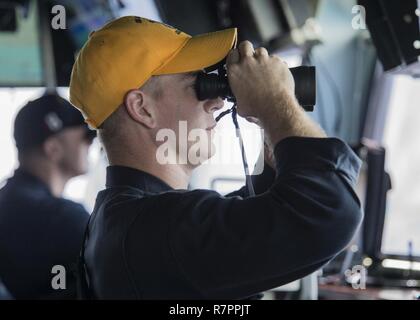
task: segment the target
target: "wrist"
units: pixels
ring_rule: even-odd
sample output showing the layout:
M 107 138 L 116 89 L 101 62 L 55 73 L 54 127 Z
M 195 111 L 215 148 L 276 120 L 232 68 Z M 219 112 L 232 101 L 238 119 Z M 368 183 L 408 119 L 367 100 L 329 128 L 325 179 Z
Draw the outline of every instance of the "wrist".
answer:
M 306 113 L 302 107 L 298 104 L 296 98 L 287 93 L 283 94 L 270 109 L 270 112 L 262 116 L 261 121 L 262 128 L 264 129 L 264 134 L 269 142 L 272 146 L 276 145 L 279 141 L 290 136 L 311 137 L 326 137 L 324 132 L 317 123 L 312 120 Z

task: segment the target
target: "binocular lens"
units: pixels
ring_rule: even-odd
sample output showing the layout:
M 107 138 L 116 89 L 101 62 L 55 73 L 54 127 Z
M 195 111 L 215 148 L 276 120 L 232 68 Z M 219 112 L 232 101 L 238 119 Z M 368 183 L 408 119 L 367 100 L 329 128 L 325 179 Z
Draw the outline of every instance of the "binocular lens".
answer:
M 313 108 L 316 102 L 316 86 L 315 67 L 311 66 L 302 66 L 290 69 L 295 81 L 295 91 L 296 97 L 300 105 L 307 111 L 313 111 Z M 200 73 L 197 77 L 195 88 L 198 100 L 214 99 L 218 97 L 225 99 L 235 99 L 231 91 L 228 81 L 227 76 L 223 75 Z

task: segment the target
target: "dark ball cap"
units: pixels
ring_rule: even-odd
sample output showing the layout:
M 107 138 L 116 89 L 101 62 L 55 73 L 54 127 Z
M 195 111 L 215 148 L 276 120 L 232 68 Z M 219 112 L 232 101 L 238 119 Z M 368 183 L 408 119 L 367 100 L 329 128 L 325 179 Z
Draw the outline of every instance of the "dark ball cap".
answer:
M 28 102 L 18 113 L 15 119 L 14 128 L 14 136 L 18 150 L 22 150 L 40 145 L 49 137 L 60 132 L 69 127 L 82 126 L 86 128 L 86 138 L 91 141 L 96 135 L 96 131 L 89 129 L 85 122 L 81 113 L 66 100 L 56 94 L 47 94 L 38 99 Z

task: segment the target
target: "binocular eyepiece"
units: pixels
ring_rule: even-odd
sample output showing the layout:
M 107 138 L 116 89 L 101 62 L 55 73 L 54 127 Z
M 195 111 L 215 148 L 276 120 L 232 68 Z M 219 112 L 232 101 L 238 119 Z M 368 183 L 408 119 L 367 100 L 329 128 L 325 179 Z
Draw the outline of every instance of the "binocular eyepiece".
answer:
M 220 97 L 229 101 L 235 101 L 235 98 L 230 88 L 225 68 L 219 68 L 218 74 L 210 73 L 198 73 L 195 89 L 198 100 L 214 99 Z M 301 67 L 291 68 L 290 70 L 294 78 L 295 84 L 295 95 L 300 105 L 307 111 L 313 111 L 316 100 L 316 86 L 315 67 L 311 66 L 299 66 Z

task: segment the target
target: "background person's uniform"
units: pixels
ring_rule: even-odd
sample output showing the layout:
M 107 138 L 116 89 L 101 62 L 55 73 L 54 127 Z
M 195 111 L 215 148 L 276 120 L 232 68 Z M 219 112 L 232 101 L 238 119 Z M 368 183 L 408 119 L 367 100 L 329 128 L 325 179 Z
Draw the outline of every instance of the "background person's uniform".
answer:
M 174 190 L 162 181 L 148 173 L 125 167 L 111 166 L 107 170 L 106 190 L 99 192 L 89 226 L 85 257 L 92 298 L 104 299 L 235 299 L 246 298 L 256 293 L 276 287 L 302 277 L 320 268 L 344 248 L 351 239 L 361 220 L 360 203 L 353 189 L 359 171 L 360 161 L 346 144 L 335 138 L 326 139 L 290 137 L 279 142 L 275 149 L 277 175 L 272 184 L 267 184 L 266 172 L 261 176 L 254 177 L 257 196 L 246 198 L 246 188 L 224 197 L 210 190 Z
M 0 190 L 0 277 L 15 299 L 33 299 L 66 298 L 76 297 L 74 272 L 82 242 L 83 234 L 89 215 L 82 205 L 69 200 L 53 196 L 47 185 L 39 179 L 19 167 L 12 176 Z M 83 118 L 67 101 L 56 95 L 47 95 L 29 103 L 19 111 L 15 121 L 14 132 L 17 148 L 23 150 L 40 144 L 50 136 L 72 126 L 86 126 L 86 135 L 93 139 L 94 132 L 88 129 L 84 122 Z M 66 290 L 52 290 L 51 281 L 54 276 L 51 272 L 54 265 L 63 265 L 67 272 Z
M 12 178 L 8 180 L 6 186 L 0 190 L 0 275 L 5 285 L 16 299 L 41 299 L 75 297 L 75 279 L 73 274 L 82 243 L 83 234 L 89 215 L 81 205 L 66 199 L 54 197 L 46 185 L 37 178 L 18 168 Z M 51 272 L 54 265 L 63 265 L 66 269 L 66 290 L 52 290 L 51 281 L 54 276 Z

